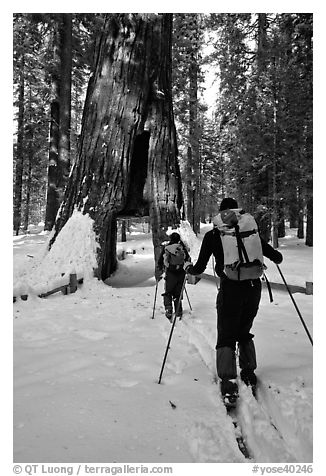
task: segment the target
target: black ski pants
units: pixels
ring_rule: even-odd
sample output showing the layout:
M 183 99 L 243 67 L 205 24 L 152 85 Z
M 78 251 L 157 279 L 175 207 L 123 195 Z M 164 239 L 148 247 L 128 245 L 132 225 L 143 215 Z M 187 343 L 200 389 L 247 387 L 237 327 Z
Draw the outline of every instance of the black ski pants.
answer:
M 261 297 L 261 283 L 260 279 L 244 281 L 233 281 L 222 277 L 219 292 L 217 298 L 217 329 L 218 335 L 216 348 L 217 352 L 217 372 L 220 378 L 226 378 L 231 379 L 237 376 L 236 368 L 235 353 L 236 343 L 239 342 L 239 359 L 240 367 L 245 370 L 254 370 L 256 367 L 256 361 L 255 348 L 252 340 L 254 336 L 250 332 L 254 319 L 257 314 Z
M 163 295 L 164 301 L 164 305 L 166 309 L 171 309 L 172 311 L 173 305 L 173 300 L 176 306 L 179 298 L 182 291 L 183 284 L 185 277 L 185 271 L 182 269 L 175 271 L 171 271 L 167 270 L 165 278 L 165 291 Z

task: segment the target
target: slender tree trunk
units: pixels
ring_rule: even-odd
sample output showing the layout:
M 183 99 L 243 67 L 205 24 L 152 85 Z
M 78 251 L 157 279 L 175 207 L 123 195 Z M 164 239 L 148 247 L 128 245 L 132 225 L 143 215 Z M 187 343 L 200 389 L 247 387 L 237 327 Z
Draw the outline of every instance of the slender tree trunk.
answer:
M 190 62 L 189 67 L 189 143 L 187 157 L 187 212 L 186 216 L 196 234 L 200 233 L 200 170 L 199 147 L 198 106 L 198 47 L 196 41 L 191 48 L 189 59 Z M 193 33 L 197 38 L 198 32 L 198 20 L 194 14 L 194 23 L 195 25 Z
M 24 231 L 28 230 L 30 210 L 31 187 L 32 183 L 32 175 L 33 153 L 33 132 L 31 123 L 30 123 L 26 133 L 27 151 L 28 164 L 27 169 L 26 192 L 25 204 L 24 215 Z
M 276 134 L 277 120 L 276 97 L 276 84 L 274 84 L 274 99 L 274 114 L 272 119 L 273 129 L 273 144 L 271 148 L 270 163 L 266 176 L 262 179 L 266 180 L 267 200 L 268 209 L 262 210 L 262 214 L 260 227 L 263 235 L 267 241 L 271 240 L 274 247 L 278 247 L 277 207 L 277 201 L 276 174 L 277 170 L 276 163 L 276 151 L 277 141 Z M 258 13 L 258 34 L 257 57 L 256 61 L 259 78 L 259 87 L 263 89 L 265 80 L 266 64 L 269 59 L 268 42 L 268 25 L 266 13 Z M 265 128 L 270 127 L 265 124 Z M 275 63 L 274 65 L 274 72 L 275 70 Z
M 290 218 L 289 216 L 290 222 L 290 228 L 297 228 L 298 226 L 298 213 L 297 209 L 295 210 L 291 208 L 290 211 Z
M 191 152 L 192 174 L 191 178 L 192 188 L 192 211 L 191 222 L 193 229 L 196 234 L 200 233 L 200 175 L 199 142 L 198 119 L 198 77 L 197 52 L 194 50 L 192 57 L 189 74 L 190 82 L 190 87 L 189 96 L 190 100 L 189 117 L 189 133 Z
M 285 223 L 284 208 L 284 204 L 281 202 L 279 205 L 278 225 L 278 238 L 284 238 L 286 234 L 285 229 Z
M 47 200 L 46 206 L 45 229 L 49 231 L 53 228 L 55 221 L 59 205 L 58 206 L 59 200 L 57 190 L 59 143 L 60 104 L 60 85 L 59 72 L 60 56 L 59 35 L 57 27 L 53 33 L 53 59 L 51 79 L 51 91 L 50 120 L 49 155 L 48 177 Z
M 299 188 L 298 195 L 298 223 L 297 238 L 302 239 L 304 238 L 304 206 L 302 196 L 302 192 L 301 188 Z
M 28 116 L 28 124 L 26 128 L 26 145 L 28 164 L 27 169 L 26 192 L 25 204 L 24 217 L 24 231 L 28 230 L 30 211 L 31 188 L 32 186 L 32 171 L 34 150 L 34 146 L 33 117 L 32 92 L 31 86 L 29 86 L 29 90 Z
M 71 81 L 72 59 L 72 14 L 60 14 L 54 37 L 53 56 L 52 90 L 51 113 L 50 140 L 47 203 L 45 225 L 45 230 L 51 230 L 55 222 L 58 210 L 62 202 L 65 187 L 68 179 L 70 168 L 70 139 L 71 117 Z
M 30 157 L 29 156 L 28 163 L 27 177 L 26 186 L 26 197 L 25 201 L 24 220 L 24 231 L 26 232 L 28 229 L 30 214 L 30 207 L 31 189 L 32 169 L 32 161 Z
M 272 86 L 273 102 L 273 139 L 272 162 L 272 200 L 273 204 L 272 213 L 272 244 L 274 248 L 278 248 L 279 244 L 278 242 L 279 208 L 279 203 L 277 189 L 277 179 L 278 165 L 277 161 L 278 153 L 278 90 L 276 72 L 276 57 L 272 57 L 273 65 L 273 82 Z
M 193 205 L 194 204 L 193 199 L 194 188 L 193 183 L 193 159 L 192 155 L 193 155 L 192 149 L 190 145 L 188 145 L 187 150 L 186 178 L 186 218 L 189 222 L 193 228 L 193 218 L 194 214 Z
M 25 98 L 25 81 L 24 77 L 25 63 L 24 53 L 23 52 L 21 58 L 19 91 L 18 106 L 18 124 L 17 145 L 17 149 L 15 173 L 14 200 L 14 207 L 13 224 L 16 237 L 19 233 L 21 222 L 22 189 L 23 179 L 24 157 L 23 158 L 24 150 L 24 126 L 25 104 L 24 106 Z
M 257 58 L 258 72 L 260 73 L 265 69 L 266 59 L 267 37 L 267 17 L 266 13 L 259 13 L 258 16 L 258 39 Z
M 106 18 L 101 39 L 99 43 L 94 73 L 89 83 L 84 111 L 79 153 L 70 175 L 63 202 L 55 227 L 55 234 L 52 242 L 71 215 L 75 207 L 92 218 L 99 245 L 97 258 L 98 268 L 95 273 L 104 280 L 117 268 L 116 248 L 118 216 L 126 216 L 130 213 L 142 215 L 150 213 L 155 257 L 157 258 L 162 240 L 166 238 L 167 227 L 178 223 L 180 216 L 179 211 L 182 204 L 180 173 L 177 160 L 176 135 L 172 107 L 171 76 L 171 48 L 172 14 L 109 14 Z
M 126 242 L 127 241 L 126 232 L 126 220 L 122 220 L 121 225 L 121 240 L 122 242 Z
M 70 143 L 71 121 L 71 85 L 72 63 L 72 14 L 68 13 L 63 13 L 62 17 L 60 33 L 60 98 L 59 131 L 58 170 L 57 185 L 58 207 L 62 204 L 64 189 L 68 179 L 70 168 Z
M 272 200 L 273 204 L 272 211 L 272 244 L 274 248 L 278 248 L 278 210 L 277 187 L 276 177 L 277 173 L 277 138 L 276 134 L 277 134 L 276 130 L 277 126 L 277 111 L 276 104 L 275 102 L 274 111 L 274 122 L 273 143 L 273 147 L 272 180 Z
M 299 212 L 298 199 L 298 190 L 296 189 L 295 188 L 294 192 L 291 197 L 289 203 L 289 216 L 290 228 L 297 228 L 298 226 L 298 216 Z
M 313 199 L 314 198 L 310 197 L 307 202 L 307 216 L 306 235 L 306 239 L 305 244 L 308 246 L 313 246 Z

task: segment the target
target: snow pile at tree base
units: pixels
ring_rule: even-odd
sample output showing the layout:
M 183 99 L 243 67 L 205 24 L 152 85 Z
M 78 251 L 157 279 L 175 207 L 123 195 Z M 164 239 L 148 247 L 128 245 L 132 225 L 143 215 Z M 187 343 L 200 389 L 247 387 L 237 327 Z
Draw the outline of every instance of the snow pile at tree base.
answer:
M 98 245 L 96 241 L 96 236 L 93 230 L 93 221 L 88 215 L 84 215 L 76 209 L 58 235 L 50 250 L 48 252 L 48 245 L 53 235 L 52 232 L 49 236 L 45 248 L 36 259 L 33 260 L 28 267 L 18 271 L 14 279 L 14 296 L 22 295 L 26 294 L 31 295 L 37 295 L 48 292 L 67 283 L 67 276 L 69 281 L 69 275 L 76 273 L 78 278 L 83 277 L 86 281 L 94 277 L 93 270 L 97 267 L 96 252 Z
M 187 247 L 191 255 L 192 261 L 196 261 L 200 250 L 201 245 L 201 241 L 197 237 L 188 221 L 181 221 L 178 227 L 177 231 L 180 235 L 180 237 L 183 242 Z M 169 230 L 166 234 L 171 234 L 174 230 Z

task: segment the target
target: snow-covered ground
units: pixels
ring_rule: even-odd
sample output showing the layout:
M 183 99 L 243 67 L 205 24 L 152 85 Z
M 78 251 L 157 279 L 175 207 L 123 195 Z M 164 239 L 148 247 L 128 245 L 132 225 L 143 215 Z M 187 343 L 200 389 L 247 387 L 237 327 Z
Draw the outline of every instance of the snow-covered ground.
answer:
M 215 303 L 217 288 L 211 280 L 202 279 L 196 286 L 186 286 L 193 311 L 184 298 L 185 315 L 182 321 L 177 321 L 161 384 L 158 379 L 171 326 L 164 316 L 162 303 L 163 281 L 160 282 L 155 314 L 152 320 L 155 287 L 152 236 L 135 227 L 126 242 L 118 246 L 137 253 L 127 255 L 116 274 L 105 284 L 86 274 L 84 283 L 75 294 L 64 296 L 59 293 L 42 300 L 35 295 L 63 273 L 87 270 L 94 259 L 95 245 L 87 219 L 76 215 L 67 233 L 59 240 L 51 256 L 44 258 L 46 236 L 42 232 L 14 237 L 14 289 L 31 293 L 27 301 L 18 300 L 14 306 L 14 463 L 28 462 L 169 463 L 241 463 L 248 462 L 238 448 L 232 422 L 221 401 L 215 379 L 216 314 Z M 312 387 L 313 383 L 312 347 L 288 294 L 281 291 L 274 291 L 274 302 L 270 304 L 268 294 L 264 290 L 259 313 L 253 327 L 259 366 L 256 372 L 260 382 L 257 401 L 241 382 L 238 418 L 253 462 L 268 463 L 311 463 L 313 459 Z M 280 250 L 284 255 L 283 271 L 289 284 L 303 284 L 312 280 L 312 250 L 296 239 L 293 230 L 288 230 L 288 236 L 281 240 Z M 313 330 L 312 296 L 296 293 L 294 296 L 311 334 Z M 203 234 L 211 225 L 203 225 L 200 239 L 194 238 L 185 224 L 180 234 L 191 247 L 191 255 L 195 259 Z M 280 281 L 275 264 L 267 262 L 269 280 Z M 72 252 L 74 240 L 80 244 L 77 257 Z M 82 228 L 88 243 L 76 232 Z

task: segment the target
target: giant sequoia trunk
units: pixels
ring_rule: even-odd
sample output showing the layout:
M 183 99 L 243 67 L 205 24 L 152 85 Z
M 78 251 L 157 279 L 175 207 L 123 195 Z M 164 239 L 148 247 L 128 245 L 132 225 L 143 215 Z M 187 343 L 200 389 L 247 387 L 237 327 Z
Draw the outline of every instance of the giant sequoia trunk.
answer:
M 176 138 L 172 106 L 171 81 L 171 40 L 172 14 L 108 14 L 104 24 L 102 37 L 98 48 L 95 69 L 89 84 L 84 111 L 79 153 L 71 173 L 60 213 L 56 222 L 54 239 L 71 215 L 75 207 L 94 219 L 94 229 L 97 234 L 99 246 L 97 259 L 98 263 L 97 275 L 104 280 L 116 269 L 116 246 L 117 220 L 118 216 L 150 215 L 156 257 L 167 227 L 178 222 L 181 203 L 181 190 L 180 175 L 177 160 Z

